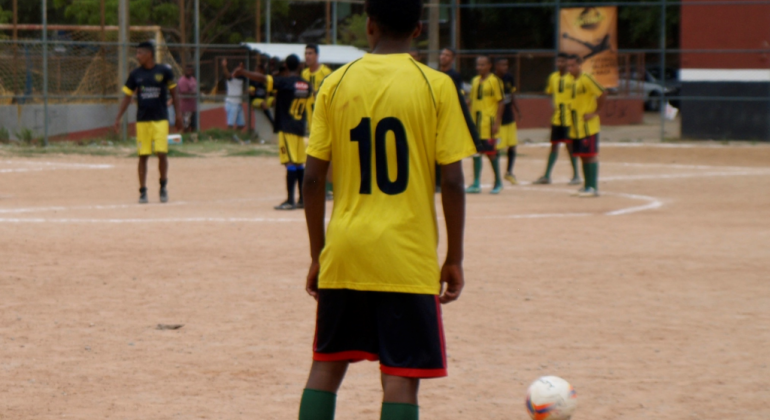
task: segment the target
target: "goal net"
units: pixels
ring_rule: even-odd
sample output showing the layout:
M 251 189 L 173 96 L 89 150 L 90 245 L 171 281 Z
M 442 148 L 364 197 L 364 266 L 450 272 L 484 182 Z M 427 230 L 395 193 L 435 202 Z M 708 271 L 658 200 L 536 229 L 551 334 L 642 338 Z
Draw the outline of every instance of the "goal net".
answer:
M 48 60 L 48 82 L 49 102 L 88 103 L 114 101 L 113 96 L 119 93 L 124 81 L 119 79 L 120 51 L 117 26 L 91 26 L 49 25 L 47 50 Z M 2 24 L 0 28 L 0 52 L 0 104 L 42 102 L 43 89 L 43 64 L 42 25 L 17 25 L 14 37 L 14 25 Z M 132 46 L 144 41 L 153 41 L 156 46 L 156 60 L 160 65 L 169 65 L 178 78 L 181 74 L 180 66 L 167 47 L 160 27 L 150 26 L 131 26 L 129 40 L 130 44 L 127 55 L 127 72 L 138 66 Z

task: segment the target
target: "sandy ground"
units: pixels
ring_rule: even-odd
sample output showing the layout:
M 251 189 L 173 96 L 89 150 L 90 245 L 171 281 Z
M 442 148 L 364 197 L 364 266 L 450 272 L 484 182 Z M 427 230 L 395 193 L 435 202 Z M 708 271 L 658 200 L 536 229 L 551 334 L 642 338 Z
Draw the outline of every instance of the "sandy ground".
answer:
M 466 263 L 467 288 L 461 300 L 444 308 L 450 367 L 450 377 L 422 382 L 422 419 L 528 419 L 523 403 L 527 384 L 546 373 L 563 376 L 578 389 L 579 407 L 574 419 L 720 419 L 767 420 L 770 416 L 770 179 L 770 147 L 662 147 L 654 145 L 606 145 L 602 152 L 602 198 L 580 199 L 569 196 L 567 160 L 559 160 L 554 185 L 506 187 L 501 196 L 468 196 Z M 135 160 L 126 158 L 52 157 L 0 159 L 0 419 L 294 419 L 310 362 L 315 304 L 302 290 L 309 257 L 302 213 L 271 210 L 283 197 L 283 173 L 275 158 L 196 158 L 171 160 L 171 204 L 157 205 L 157 186 L 151 185 L 152 205 L 136 206 Z M 337 419 L 379 419 L 380 396 L 377 364 L 354 364 L 339 394 Z M 540 176 L 548 149 L 537 145 L 522 147 L 516 173 L 522 181 Z M 156 330 L 157 324 L 185 324 L 179 331 Z

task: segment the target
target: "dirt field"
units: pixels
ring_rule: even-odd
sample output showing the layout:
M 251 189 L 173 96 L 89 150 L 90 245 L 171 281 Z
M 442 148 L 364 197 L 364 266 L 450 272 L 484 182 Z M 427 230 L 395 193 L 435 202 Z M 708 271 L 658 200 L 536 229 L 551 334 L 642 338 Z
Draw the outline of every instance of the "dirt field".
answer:
M 616 419 L 768 420 L 770 414 L 770 146 L 692 147 L 658 145 L 603 145 L 601 199 L 580 199 L 569 196 L 567 160 L 561 155 L 553 185 L 507 187 L 501 196 L 468 196 L 466 267 L 467 287 L 461 300 L 444 308 L 451 376 L 422 382 L 422 419 L 528 419 L 523 403 L 527 385 L 541 375 L 556 374 L 574 383 L 580 401 L 575 420 Z M 284 196 L 283 173 L 275 158 L 180 158 L 171 160 L 170 204 L 157 205 L 157 184 L 151 183 L 151 205 L 136 205 L 135 159 L 108 157 L 0 158 L 0 419 L 294 419 L 310 360 L 315 304 L 302 290 L 309 260 L 303 213 L 271 210 Z M 379 389 L 377 364 L 354 364 L 339 395 L 337 419 L 379 419 Z M 522 146 L 516 172 L 521 180 L 535 180 L 543 171 L 547 150 L 543 145 Z M 179 331 L 157 331 L 157 324 L 185 324 Z

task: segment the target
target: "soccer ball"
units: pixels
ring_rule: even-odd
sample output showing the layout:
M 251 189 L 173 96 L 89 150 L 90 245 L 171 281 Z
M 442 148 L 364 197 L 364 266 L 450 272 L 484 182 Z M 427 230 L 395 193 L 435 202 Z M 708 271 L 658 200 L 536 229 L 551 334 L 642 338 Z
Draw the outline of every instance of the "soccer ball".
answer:
M 577 407 L 577 397 L 574 388 L 564 379 L 554 376 L 546 376 L 538 379 L 530 385 L 527 393 L 526 406 L 530 415 L 533 420 L 569 420 Z

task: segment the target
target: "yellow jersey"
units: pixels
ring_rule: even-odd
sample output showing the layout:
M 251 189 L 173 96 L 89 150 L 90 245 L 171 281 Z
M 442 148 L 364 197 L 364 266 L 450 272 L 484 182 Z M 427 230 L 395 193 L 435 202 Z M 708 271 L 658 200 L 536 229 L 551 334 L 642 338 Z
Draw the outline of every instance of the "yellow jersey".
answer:
M 332 73 L 331 69 L 325 65 L 322 64 L 315 72 L 311 72 L 310 68 L 306 68 L 303 70 L 301 75 L 304 80 L 309 81 L 313 91 L 313 94 L 308 101 L 308 108 L 307 113 L 308 127 L 309 131 L 313 131 L 311 126 L 313 113 L 315 96 L 316 96 L 325 78 Z
M 562 75 L 557 71 L 549 76 L 548 82 L 545 93 L 553 97 L 554 113 L 552 119 L 552 125 L 556 126 L 569 127 L 572 125 L 570 105 L 572 100 L 572 89 L 574 82 L 574 78 L 569 72 Z
M 587 114 L 594 113 L 597 108 L 597 98 L 603 94 L 604 88 L 590 75 L 583 73 L 575 80 L 572 89 L 572 117 L 573 123 L 570 132 L 571 139 L 582 139 L 600 132 L 600 119 L 598 115 L 587 121 L 583 118 Z
M 470 118 L 461 104 L 457 89 L 449 76 L 416 62 L 409 54 L 367 55 L 343 67 L 328 76 L 317 96 L 312 130 L 307 153 L 315 158 L 332 162 L 335 199 L 324 248 L 320 257 L 319 287 L 323 289 L 343 289 L 437 295 L 440 291 L 440 272 L 437 252 L 438 232 L 434 193 L 436 164 L 447 165 L 476 154 Z
M 480 138 L 486 140 L 494 138 L 494 133 L 492 133 L 492 127 L 497 117 L 499 103 L 504 100 L 504 88 L 499 78 L 493 74 L 489 74 L 486 78 L 482 80 L 481 76 L 477 76 L 472 80 L 471 97 L 471 105 L 470 110 L 477 128 Z

